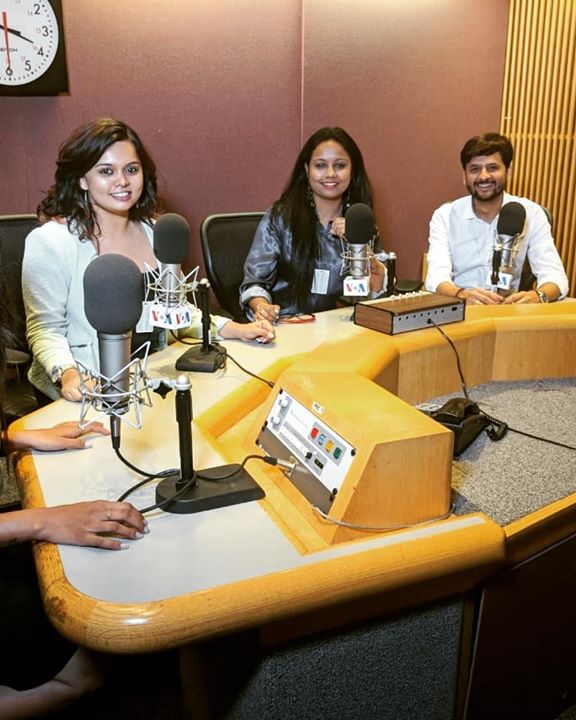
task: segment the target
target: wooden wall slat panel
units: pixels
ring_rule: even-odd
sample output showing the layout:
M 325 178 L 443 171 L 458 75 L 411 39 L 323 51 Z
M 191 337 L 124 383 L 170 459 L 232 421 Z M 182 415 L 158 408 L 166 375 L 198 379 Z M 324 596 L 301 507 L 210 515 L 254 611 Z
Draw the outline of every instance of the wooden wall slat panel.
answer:
M 501 123 L 501 132 L 509 136 L 515 148 L 514 170 L 510 184 L 510 192 L 528 197 L 550 208 L 554 217 L 554 235 L 570 281 L 570 295 L 576 294 L 576 75 L 574 67 L 576 34 L 576 0 L 511 0 Z

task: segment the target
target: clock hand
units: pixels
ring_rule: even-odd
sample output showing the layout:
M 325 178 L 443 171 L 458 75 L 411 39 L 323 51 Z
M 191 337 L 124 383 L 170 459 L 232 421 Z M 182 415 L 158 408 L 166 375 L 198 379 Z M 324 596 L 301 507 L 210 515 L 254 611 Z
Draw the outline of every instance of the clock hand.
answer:
M 7 13 L 4 11 L 2 11 L 2 20 L 4 33 L 5 45 L 6 56 L 7 68 L 7 72 L 10 76 L 11 72 L 11 66 L 10 51 L 8 35 L 7 26 Z
M 21 31 L 20 31 L 9 28 L 5 26 L 0 25 L 0 29 L 1 29 L 19 37 L 23 40 L 25 41 L 33 44 L 33 40 L 30 39 L 22 35 Z M 5 23 L 4 18 L 3 16 L 3 23 L 4 21 Z M 4 16 L 4 12 L 3 15 Z

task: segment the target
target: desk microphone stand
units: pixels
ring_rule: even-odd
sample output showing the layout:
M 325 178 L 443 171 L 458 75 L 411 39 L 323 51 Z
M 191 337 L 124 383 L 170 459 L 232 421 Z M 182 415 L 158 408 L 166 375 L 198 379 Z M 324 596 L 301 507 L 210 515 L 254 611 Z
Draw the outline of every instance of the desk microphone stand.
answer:
M 200 296 L 200 307 L 202 315 L 202 344 L 192 347 L 179 357 L 175 366 L 177 370 L 200 372 L 213 372 L 224 367 L 226 362 L 226 353 L 224 348 L 216 343 L 210 343 L 210 333 L 211 321 L 209 307 L 209 283 L 207 279 L 202 279 L 198 284 Z
M 196 472 L 193 466 L 192 437 L 192 418 L 191 385 L 187 376 L 182 375 L 177 378 L 174 387 L 176 391 L 175 405 L 179 436 L 180 468 L 179 475 L 165 478 L 156 486 L 156 503 L 162 503 L 162 508 L 169 513 L 188 514 L 242 503 L 263 498 L 265 493 L 244 469 L 240 464 L 225 465 Z M 168 501 L 181 492 L 173 501 Z
M 394 252 L 390 252 L 387 259 L 385 263 L 387 271 L 387 280 L 385 296 L 388 297 L 394 294 L 395 290 L 395 286 L 396 260 L 396 255 Z

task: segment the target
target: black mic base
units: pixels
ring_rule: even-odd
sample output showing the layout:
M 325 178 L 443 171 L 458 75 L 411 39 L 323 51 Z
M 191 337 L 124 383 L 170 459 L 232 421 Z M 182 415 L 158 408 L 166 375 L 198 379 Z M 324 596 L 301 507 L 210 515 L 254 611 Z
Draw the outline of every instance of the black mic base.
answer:
M 220 345 L 216 343 L 211 343 L 205 348 L 203 344 L 191 347 L 177 359 L 175 366 L 176 370 L 199 372 L 213 372 L 224 367 L 226 363 L 226 350 Z
M 163 479 L 156 487 L 156 503 L 162 503 L 162 509 L 167 512 L 179 514 L 189 514 L 243 503 L 264 498 L 265 494 L 262 489 L 242 466 L 238 464 L 232 464 L 204 470 L 194 473 L 195 479 L 189 488 L 171 502 L 170 501 L 181 489 L 179 476 L 174 476 Z

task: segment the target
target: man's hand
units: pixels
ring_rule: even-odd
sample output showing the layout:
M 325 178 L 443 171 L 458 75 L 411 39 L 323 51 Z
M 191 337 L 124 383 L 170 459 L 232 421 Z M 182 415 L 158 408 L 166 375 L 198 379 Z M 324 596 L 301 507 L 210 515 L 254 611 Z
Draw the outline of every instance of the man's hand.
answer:
M 519 291 L 512 294 L 508 296 L 504 299 L 504 304 L 528 304 L 541 303 L 538 295 L 535 291 L 531 290 L 529 291 Z
M 482 304 L 491 305 L 496 305 L 504 302 L 504 298 L 497 293 L 483 288 L 471 288 L 461 291 L 459 297 L 465 299 L 467 304 L 474 305 Z

